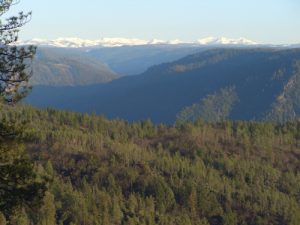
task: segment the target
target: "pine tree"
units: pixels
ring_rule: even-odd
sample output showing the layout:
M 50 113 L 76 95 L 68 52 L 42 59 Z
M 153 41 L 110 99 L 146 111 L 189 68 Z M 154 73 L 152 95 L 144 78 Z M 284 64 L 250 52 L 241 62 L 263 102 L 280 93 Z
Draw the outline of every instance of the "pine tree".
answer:
M 7 223 L 5 216 L 0 212 L 0 225 L 6 225 Z
M 38 225 L 55 225 L 56 223 L 55 216 L 56 212 L 54 200 L 54 196 L 51 193 L 47 192 L 46 191 L 43 201 L 43 205 L 40 210 L 39 215 L 39 220 Z
M 19 29 L 29 21 L 31 17 L 31 12 L 27 13 L 20 12 L 18 16 L 14 16 L 7 19 L 5 24 L 0 19 L 0 86 L 0 95 L 3 101 L 8 103 L 12 103 L 16 102 L 26 95 L 30 89 L 28 82 L 32 72 L 30 68 L 30 63 L 34 56 L 36 51 L 36 48 L 32 46 L 26 47 L 18 47 L 14 45 L 18 39 L 18 33 Z M 17 0 L 0 0 L 0 18 L 10 9 L 10 7 L 18 2 Z
M 18 30 L 29 21 L 31 17 L 31 13 L 26 13 L 20 12 L 19 15 L 8 18 L 3 22 L 3 16 L 13 5 L 19 2 L 16 0 L 0 0 L 0 110 L 1 114 L 0 121 L 0 209 L 5 216 L 9 216 L 13 208 L 27 204 L 35 204 L 42 197 L 45 187 L 44 182 L 37 182 L 33 164 L 32 164 L 21 143 L 23 138 L 23 124 L 5 116 L 6 105 L 13 105 L 26 95 L 30 89 L 28 82 L 31 75 L 30 63 L 36 51 L 35 47 L 18 47 L 14 45 L 18 38 Z
M 24 208 L 20 209 L 16 209 L 10 218 L 10 223 L 8 224 L 15 225 L 30 225 L 30 221 L 26 212 Z
M 196 188 L 193 188 L 190 194 L 188 199 L 188 203 L 191 215 L 192 218 L 195 219 L 197 218 L 197 193 L 195 189 Z
M 121 224 L 123 216 L 117 196 L 114 196 L 113 199 L 112 212 L 112 216 L 113 224 L 117 225 Z
M 16 122 L 5 119 L 0 120 L 0 129 L 2 133 L 0 136 L 0 210 L 7 216 L 9 216 L 13 208 L 24 205 L 33 206 L 39 203 L 46 187 L 44 181 L 45 180 L 38 180 L 33 163 L 31 161 L 22 144 L 23 139 L 22 136 L 22 127 Z

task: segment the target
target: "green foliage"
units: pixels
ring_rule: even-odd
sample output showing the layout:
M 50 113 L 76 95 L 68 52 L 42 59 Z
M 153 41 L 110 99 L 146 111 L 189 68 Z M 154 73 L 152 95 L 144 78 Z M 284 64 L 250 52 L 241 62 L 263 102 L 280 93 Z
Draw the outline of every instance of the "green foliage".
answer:
M 2 225 L 6 225 L 7 223 L 5 216 L 0 212 L 0 224 Z
M 24 208 L 20 208 L 22 209 L 15 209 L 13 213 L 10 217 L 10 219 L 9 224 L 12 225 L 30 225 L 30 221 L 26 212 Z
M 53 180 L 37 214 L 26 208 L 29 220 L 34 224 L 48 224 L 41 221 L 50 221 L 55 224 L 83 224 L 87 225 L 118 224 L 147 224 L 151 225 L 162 224 L 265 224 L 286 225 L 299 224 L 300 198 L 299 194 L 300 186 L 299 161 L 300 148 L 300 126 L 296 123 L 279 124 L 248 122 L 229 122 L 207 123 L 199 120 L 194 123 L 184 123 L 173 126 L 154 125 L 148 121 L 130 124 L 119 120 L 107 120 L 101 117 L 51 110 L 38 110 L 28 107 L 19 107 L 19 120 L 28 120 L 28 125 L 22 136 L 28 137 L 25 146 L 37 164 L 41 165 L 40 171 Z M 10 115 L 9 108 L 5 114 Z
M 13 16 L 5 19 L 4 23 L 2 19 L 3 15 L 9 10 L 11 6 L 17 4 L 19 1 L 9 0 L 0 1 L 0 69 L 0 212 L 2 212 L 0 216 L 1 224 L 6 224 L 6 218 L 9 218 L 9 225 L 29 225 L 31 222 L 27 212 L 31 213 L 39 204 L 40 200 L 43 196 L 46 186 L 45 181 L 42 175 L 38 173 L 33 163 L 25 152 L 25 147 L 23 143 L 25 139 L 24 134 L 24 123 L 13 106 L 17 102 L 27 94 L 30 89 L 28 82 L 31 75 L 30 63 L 34 55 L 36 50 L 34 46 L 20 47 L 15 46 L 18 36 L 19 28 L 26 24 L 30 19 L 31 13 L 25 14 L 21 11 L 17 16 Z M 10 104 L 12 108 L 6 106 Z
M 278 97 L 275 102 L 272 106 L 271 110 L 266 117 L 266 120 L 284 123 L 285 122 L 291 121 L 295 122 L 295 121 L 299 120 L 300 110 L 300 62 L 298 59 L 294 64 L 294 68 L 293 75 L 289 81 L 285 86 L 282 92 Z
M 18 16 L 13 16 L 5 19 L 7 22 L 3 22 L 3 16 L 10 8 L 10 7 L 15 4 L 19 1 L 11 0 L 4 0 L 0 2 L 0 16 L 2 19 L 0 19 L 0 42 L 1 46 L 0 51 L 0 95 L 1 101 L 12 103 L 18 101 L 27 94 L 30 89 L 28 85 L 28 81 L 31 75 L 30 67 L 30 63 L 34 55 L 36 50 L 34 46 L 24 47 L 16 47 L 15 44 L 18 39 L 19 28 L 26 24 L 30 19 L 32 13 L 25 14 L 21 11 Z
M 55 204 L 54 197 L 51 193 L 47 192 L 46 192 L 43 200 L 43 204 L 39 212 L 38 223 L 36 224 L 41 225 L 55 225 L 56 223 L 56 219 L 55 217 L 56 213 L 56 209 Z
M 195 121 L 200 118 L 206 121 L 211 122 L 218 122 L 223 121 L 229 117 L 234 105 L 238 100 L 238 97 L 235 91 L 235 88 L 231 87 L 227 87 L 220 90 L 220 91 L 210 95 L 208 95 L 202 99 L 200 103 L 193 104 L 193 105 L 185 108 L 177 114 L 177 122 Z
M 24 131 L 24 122 L 21 120 L 17 121 L 15 117 L 19 113 L 15 112 L 13 108 L 9 109 L 8 107 L 1 105 L 0 124 L 0 196 L 0 209 L 6 216 L 10 215 L 14 208 L 26 205 L 33 207 L 38 204 L 43 195 L 43 193 L 46 187 L 45 185 L 44 178 L 39 175 L 25 150 L 23 133 Z M 13 110 L 11 114 L 5 115 L 5 110 Z

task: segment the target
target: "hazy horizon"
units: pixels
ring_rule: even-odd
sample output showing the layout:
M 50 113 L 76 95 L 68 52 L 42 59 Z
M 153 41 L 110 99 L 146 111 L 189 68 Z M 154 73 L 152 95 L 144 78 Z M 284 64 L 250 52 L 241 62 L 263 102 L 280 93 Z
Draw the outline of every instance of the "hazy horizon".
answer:
M 133 0 L 129 2 L 117 0 L 113 1 L 92 1 L 86 4 L 78 0 L 70 1 L 22 0 L 19 4 L 12 7 L 7 16 L 15 15 L 18 11 L 33 11 L 32 20 L 20 31 L 20 40 L 27 40 L 35 38 L 52 39 L 68 37 L 74 37 L 93 40 L 103 38 L 116 38 L 114 37 L 144 39 L 148 40 L 155 39 L 169 40 L 178 39 L 184 42 L 191 42 L 198 39 L 209 37 L 223 37 L 236 39 L 242 37 L 259 43 L 278 44 L 293 44 L 300 43 L 300 32 L 295 21 L 300 21 L 300 2 L 296 0 L 268 0 L 264 1 L 252 0 L 241 1 L 235 0 L 222 0 L 202 1 L 190 0 L 186 1 L 174 0 L 144 2 Z

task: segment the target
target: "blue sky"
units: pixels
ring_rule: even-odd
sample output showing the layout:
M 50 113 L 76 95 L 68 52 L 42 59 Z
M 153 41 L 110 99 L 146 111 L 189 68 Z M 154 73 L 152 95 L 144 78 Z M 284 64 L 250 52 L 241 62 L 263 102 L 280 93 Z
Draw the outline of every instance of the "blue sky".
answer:
M 8 14 L 8 16 L 21 10 L 28 11 L 33 11 L 32 21 L 23 28 L 20 34 L 20 39 L 43 38 L 52 39 L 60 37 L 75 37 L 93 39 L 104 37 L 116 37 L 150 39 L 156 38 L 161 39 L 180 39 L 184 41 L 191 41 L 209 36 L 224 36 L 230 38 L 244 37 L 262 43 L 300 43 L 300 0 L 88 0 L 21 0 L 20 4 L 13 7 Z

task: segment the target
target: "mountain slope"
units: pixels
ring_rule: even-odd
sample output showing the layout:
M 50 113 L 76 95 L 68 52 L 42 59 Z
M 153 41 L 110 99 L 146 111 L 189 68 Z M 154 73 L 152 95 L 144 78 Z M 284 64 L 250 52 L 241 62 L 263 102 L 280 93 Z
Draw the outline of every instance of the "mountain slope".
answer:
M 300 62 L 299 60 L 295 62 L 293 75 L 285 86 L 283 90 L 272 105 L 272 109 L 271 110 L 267 116 L 267 119 L 270 120 L 284 122 L 287 120 L 291 121 L 295 121 L 299 120 L 300 110 Z M 277 75 L 280 76 L 285 72 L 281 70 Z
M 120 117 L 130 121 L 149 118 L 157 123 L 162 122 L 171 123 L 175 121 L 177 113 L 186 107 L 197 103 L 207 96 L 227 87 L 234 87 L 239 101 L 234 106 L 229 114 L 229 119 L 243 120 L 264 119 L 271 110 L 273 104 L 295 74 L 295 62 L 300 60 L 300 49 L 281 50 L 277 49 L 215 49 L 188 56 L 172 63 L 168 63 L 153 67 L 141 75 L 122 78 L 106 84 L 77 88 L 60 88 L 36 87 L 26 101 L 37 106 L 46 107 L 50 106 L 60 108 L 84 112 L 95 112 L 111 117 Z
M 20 41 L 18 45 L 34 45 L 38 46 L 45 51 L 51 47 L 57 51 L 65 52 L 76 50 L 85 56 L 90 56 L 105 63 L 121 76 L 128 75 L 133 75 L 140 74 L 146 71 L 149 67 L 163 63 L 175 61 L 187 55 L 195 53 L 199 51 L 218 46 L 229 46 L 249 47 L 255 45 L 259 45 L 255 42 L 244 38 L 233 39 L 222 37 L 207 37 L 191 42 L 185 42 L 178 40 L 174 40 L 168 41 L 155 39 L 151 40 L 132 39 L 120 38 L 104 38 L 96 40 L 89 40 L 77 38 L 60 38 L 52 40 L 38 39 L 38 38 L 26 41 Z
M 106 63 L 116 72 L 121 75 L 133 75 L 140 74 L 146 71 L 149 67 L 163 63 L 170 62 L 174 61 L 186 56 L 200 51 L 204 51 L 208 47 L 204 47 L 185 45 L 144 45 L 140 46 L 128 46 L 105 48 L 98 48 L 92 49 L 85 54 Z
M 43 48 L 39 48 L 33 63 L 33 70 L 34 74 L 31 80 L 31 85 L 63 86 L 68 86 L 85 85 L 101 83 L 107 82 L 113 80 L 119 76 L 114 72 L 106 65 L 100 61 L 87 56 L 79 51 L 68 49 Z

